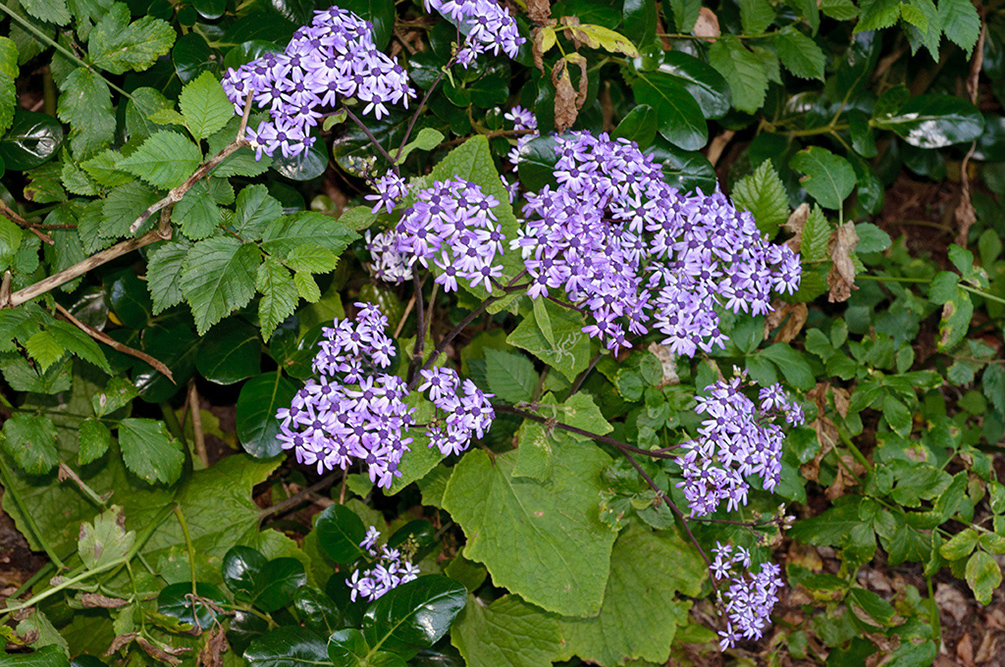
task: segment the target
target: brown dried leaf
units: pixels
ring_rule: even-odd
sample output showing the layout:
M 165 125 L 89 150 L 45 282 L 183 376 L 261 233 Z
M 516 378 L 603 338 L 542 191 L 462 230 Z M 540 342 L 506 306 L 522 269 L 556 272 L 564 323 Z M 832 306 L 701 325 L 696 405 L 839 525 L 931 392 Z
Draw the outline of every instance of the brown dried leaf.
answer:
M 79 596 L 80 601 L 84 607 L 95 607 L 111 609 L 128 605 L 130 602 L 123 599 L 107 597 L 96 593 L 84 593 Z
M 530 19 L 536 24 L 541 24 L 548 20 L 551 14 L 551 8 L 548 0 L 526 0 L 527 12 Z
M 570 16 L 564 16 L 559 19 L 560 24 L 567 27 L 572 27 L 579 26 L 580 22 L 578 17 Z M 581 40 L 580 42 L 579 36 L 576 31 L 572 30 L 566 32 L 566 36 L 570 39 L 577 50 L 585 45 Z
M 587 98 L 589 82 L 588 79 L 588 64 L 586 58 L 576 53 L 568 55 L 568 59 L 579 66 L 580 70 L 580 78 L 578 84 L 578 88 L 576 100 L 576 106 L 577 110 L 581 109 Z
M 989 662 L 994 658 L 1001 655 L 998 648 L 999 638 L 998 633 L 987 631 L 977 651 L 974 661 L 979 664 Z
M 710 42 L 714 42 L 720 36 L 721 32 L 717 16 L 712 10 L 707 7 L 701 7 L 698 17 L 692 30 L 693 34 Z
M 116 636 L 111 643 L 108 649 L 104 654 L 104 657 L 108 657 L 127 645 L 132 642 L 135 638 L 139 636 L 139 633 L 133 632 Z
M 955 650 L 958 660 L 969 667 L 974 666 L 974 660 L 972 640 L 970 633 L 966 633 L 957 644 Z
M 559 135 L 573 125 L 578 115 L 578 109 L 576 105 L 577 94 L 572 85 L 571 80 L 565 66 L 566 61 L 563 59 L 558 61 L 552 71 L 552 81 L 555 86 L 555 107 L 554 111 L 556 131 Z
M 819 383 L 815 388 L 806 393 L 806 397 L 814 401 L 817 407 L 818 417 L 810 425 L 814 428 L 820 446 L 820 450 L 814 459 L 800 466 L 801 473 L 807 480 L 818 481 L 820 464 L 824 456 L 835 447 L 838 439 L 837 429 L 833 422 L 825 416 L 826 408 L 826 397 L 829 386 L 825 383 Z
M 828 251 L 833 263 L 831 270 L 827 277 L 827 282 L 830 289 L 829 302 L 842 302 L 850 298 L 851 291 L 858 288 L 854 285 L 855 273 L 855 266 L 850 256 L 859 241 L 853 222 L 847 222 L 837 228 L 832 234 L 828 247 Z
M 786 223 L 783 224 L 783 228 L 794 235 L 785 242 L 793 252 L 798 253 L 800 249 L 803 229 L 810 213 L 810 208 L 808 204 L 804 203 L 798 206 L 790 215 Z
M 772 309 L 766 316 L 764 328 L 764 336 L 767 337 L 769 333 L 784 322 L 784 326 L 778 331 L 774 339 L 777 342 L 790 342 L 799 334 L 808 317 L 808 307 L 802 303 L 794 304 L 776 300 L 772 305 Z
M 143 637 L 138 637 L 134 640 L 147 654 L 156 659 L 175 667 L 181 664 L 181 660 L 177 656 L 192 650 L 186 647 L 176 647 L 158 646 Z
M 198 654 L 196 662 L 197 667 L 222 667 L 223 663 L 223 654 L 228 649 L 228 645 L 225 632 L 222 626 L 217 625 L 209 635 L 206 642 Z
M 671 352 L 670 347 L 653 342 L 648 346 L 648 350 L 657 357 L 661 364 L 662 370 L 662 376 L 659 387 L 661 388 L 670 385 L 676 385 L 680 384 L 680 379 L 676 371 L 676 356 Z

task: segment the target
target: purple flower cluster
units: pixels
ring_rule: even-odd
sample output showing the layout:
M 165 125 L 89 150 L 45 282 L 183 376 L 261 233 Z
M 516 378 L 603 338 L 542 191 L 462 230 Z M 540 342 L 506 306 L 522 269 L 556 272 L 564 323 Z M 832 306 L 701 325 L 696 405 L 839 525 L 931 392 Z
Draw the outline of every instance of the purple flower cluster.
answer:
M 315 139 L 309 134 L 322 118 L 320 108 L 337 106 L 343 99 L 354 98 L 365 104 L 363 114 L 373 113 L 378 120 L 389 113 L 385 105 L 402 103 L 407 109 L 409 98 L 416 95 L 409 86 L 406 71 L 376 48 L 372 38 L 372 26 L 351 12 L 333 7 L 316 13 L 311 25 L 299 28 L 283 52 L 266 54 L 235 69 L 229 69 L 223 79 L 223 87 L 238 114 L 242 113 L 247 96 L 253 92 L 256 106 L 270 113 L 271 118 L 248 130 L 248 138 L 256 149 L 256 160 L 264 153 L 270 156 L 278 149 L 286 159 L 309 149 Z
M 443 455 L 455 454 L 466 450 L 473 436 L 481 438 L 491 425 L 495 415 L 494 410 L 489 400 L 493 395 L 484 393 L 469 379 L 462 383 L 457 373 L 451 369 L 441 367 L 419 371 L 425 383 L 421 384 L 418 390 L 427 392 L 430 399 L 441 414 L 441 419 L 427 430 L 430 440 L 429 447 L 436 445 Z M 464 396 L 458 393 L 462 387 Z
M 513 122 L 513 129 L 517 131 L 528 131 L 532 133 L 518 136 L 516 146 L 511 149 L 507 156 L 508 161 L 514 166 L 518 165 L 521 160 L 520 153 L 527 144 L 539 135 L 538 131 L 537 120 L 533 113 L 519 105 L 516 105 L 509 111 L 504 114 L 504 119 Z
M 482 285 L 491 293 L 494 280 L 502 275 L 503 266 L 495 262 L 497 255 L 502 254 L 505 236 L 493 210 L 500 203 L 492 196 L 484 193 L 480 186 L 459 178 L 434 182 L 432 186 L 418 192 L 416 202 L 407 209 L 395 229 L 374 237 L 368 247 L 374 259 L 375 272 L 381 277 L 399 282 L 408 277 L 416 261 L 427 269 L 432 262 L 438 270 L 435 281 L 448 292 L 458 290 L 458 279 L 467 280 L 472 288 Z
M 389 215 L 398 203 L 408 193 L 408 187 L 405 179 L 392 171 L 390 171 L 374 181 L 375 194 L 366 195 L 364 198 L 369 201 L 375 201 L 374 205 L 370 213 L 376 214 L 383 207 Z
M 727 617 L 726 628 L 719 632 L 721 651 L 733 647 L 740 639 L 756 640 L 761 637 L 774 607 L 778 600 L 777 593 L 783 585 L 780 566 L 770 562 L 762 563 L 758 573 L 751 572 L 751 556 L 746 548 L 718 544 L 713 551 L 715 557 L 710 569 L 717 580 L 729 578 L 730 584 L 728 590 L 720 595 Z
M 413 439 L 405 435 L 413 422 L 412 410 L 406 402 L 410 393 L 399 376 L 377 371 L 390 366 L 394 343 L 384 332 L 388 321 L 377 306 L 357 302 L 358 312 L 356 322 L 335 319 L 332 327 L 323 329 L 324 339 L 312 365 L 318 379 L 310 379 L 295 396 L 290 407 L 278 410 L 277 418 L 281 420 L 280 440 L 284 449 L 294 449 L 298 462 L 317 466 L 319 475 L 323 470 L 346 469 L 357 460 L 366 464 L 371 481 L 383 488 L 388 488 L 395 476 L 401 476 L 396 467 Z
M 367 551 L 377 562 L 372 568 L 354 571 L 351 578 L 344 580 L 351 591 L 350 595 L 351 601 L 355 602 L 358 597 L 371 601 L 376 600 L 395 587 L 417 578 L 419 573 L 419 568 L 403 558 L 400 550 L 388 548 L 384 545 L 376 545 L 381 533 L 372 525 L 368 530 L 364 540 L 359 546 Z
M 466 68 L 471 64 L 478 55 L 491 51 L 497 56 L 501 51 L 511 59 L 516 57 L 519 46 L 526 40 L 519 35 L 516 22 L 502 7 L 492 0 L 424 0 L 427 11 L 435 10 L 442 15 L 450 18 L 468 38 L 456 55 L 456 62 Z
M 595 320 L 583 331 L 604 341 L 612 351 L 628 346 L 627 333 L 642 335 L 652 326 L 666 337 L 661 341 L 675 353 L 693 356 L 699 348 L 707 352 L 726 341 L 718 326 L 717 307 L 757 314 L 769 312 L 771 290 L 795 291 L 800 281 L 800 258 L 784 245 L 770 244 L 761 236 L 750 213 L 737 211 L 720 191 L 708 196 L 699 191 L 689 196 L 664 182 L 662 170 L 652 156 L 644 156 L 632 142 L 578 132 L 557 139 L 558 160 L 554 172 L 558 185 L 529 196 L 524 211 L 527 220 L 519 238 L 511 242 L 512 247 L 521 249 L 533 283 L 528 292 L 534 298 L 562 288 L 571 300 L 590 312 Z
M 698 430 L 699 437 L 681 445 L 686 452 L 679 460 L 684 480 L 676 485 L 682 489 L 693 516 L 704 516 L 716 510 L 724 500 L 729 511 L 746 504 L 750 486 L 746 478 L 752 475 L 760 476 L 764 490 L 771 491 L 780 482 L 781 466 L 780 460 L 785 432 L 771 420 L 782 415 L 791 426 L 803 423 L 803 414 L 799 405 L 788 399 L 780 385 L 776 384 L 760 389 L 758 406 L 740 390 L 746 385 L 744 372 L 727 381 L 722 380 L 704 389 L 710 396 L 697 396 L 696 412 L 705 416 Z

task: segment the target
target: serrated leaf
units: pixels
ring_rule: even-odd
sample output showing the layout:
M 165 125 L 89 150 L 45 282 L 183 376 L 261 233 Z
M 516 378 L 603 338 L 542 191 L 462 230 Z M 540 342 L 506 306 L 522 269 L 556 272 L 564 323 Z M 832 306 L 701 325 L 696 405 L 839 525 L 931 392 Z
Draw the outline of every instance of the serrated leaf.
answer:
M 98 235 L 104 238 L 116 238 L 126 235 L 134 221 L 149 207 L 161 199 L 159 193 L 148 185 L 136 180 L 117 187 L 112 190 L 100 208 Z M 82 216 L 80 224 L 84 224 Z
M 255 244 L 243 244 L 240 240 L 229 237 L 215 237 L 197 243 L 188 251 L 180 283 L 181 290 L 192 311 L 198 334 L 203 335 L 213 325 L 235 310 L 248 304 L 254 294 L 255 276 L 262 255 Z
M 113 187 L 133 181 L 136 177 L 127 172 L 117 169 L 117 164 L 124 158 L 117 150 L 107 149 L 96 154 L 91 158 L 81 163 L 81 168 L 98 184 L 105 187 Z
M 821 0 L 819 7 L 819 11 L 831 18 L 841 21 L 849 20 L 858 16 L 859 10 L 851 0 Z
M 20 227 L 13 222 L 5 218 L 0 218 L 0 270 L 6 269 L 9 264 L 17 253 L 20 247 L 24 234 Z M 0 336 L 0 351 L 5 350 L 7 341 L 4 341 L 2 336 Z
M 287 256 L 295 247 L 307 243 L 314 243 L 326 248 L 336 255 L 340 255 L 350 242 L 358 238 L 358 234 L 331 216 L 309 211 L 291 215 L 283 216 L 268 223 L 262 235 L 262 248 L 270 254 L 281 257 Z
M 523 355 L 494 349 L 485 348 L 486 376 L 490 392 L 494 393 L 496 397 L 514 404 L 523 401 L 531 401 L 538 379 L 538 375 L 532 362 Z
M 200 181 L 186 193 L 182 199 L 174 207 L 171 217 L 172 222 L 178 224 L 183 234 L 191 240 L 198 241 L 213 235 L 223 218 L 223 211 L 216 205 L 213 195 L 206 181 Z
M 170 24 L 161 19 L 147 16 L 130 23 L 130 10 L 124 3 L 114 3 L 106 15 L 99 21 L 90 34 L 88 44 L 88 51 L 91 61 L 95 66 L 116 74 L 124 74 L 127 70 L 142 71 L 150 67 L 159 56 L 168 53 L 175 40 L 176 34 Z
M 547 482 L 512 477 L 516 451 L 497 455 L 493 461 L 481 450 L 470 450 L 455 467 L 443 498 L 444 507 L 461 526 L 468 538 L 464 551 L 465 558 L 485 563 L 495 583 L 548 610 L 570 615 L 595 615 L 600 609 L 608 576 L 611 550 L 615 534 L 599 521 L 596 509 L 600 487 L 599 472 L 610 463 L 610 457 L 597 447 L 556 447 L 554 474 Z
M 198 147 L 188 139 L 179 134 L 169 131 L 159 131 L 146 140 L 134 153 L 120 161 L 116 167 L 133 174 L 155 186 L 165 189 L 170 189 L 180 185 L 195 171 L 202 161 L 202 154 Z
M 295 271 L 305 271 L 311 273 L 325 273 L 333 270 L 338 262 L 338 256 L 326 248 L 313 243 L 294 247 L 287 256 L 285 263 L 289 268 Z
M 80 67 L 71 72 L 64 83 L 57 105 L 57 116 L 71 126 L 69 139 L 73 155 L 79 160 L 85 159 L 113 139 L 116 124 L 114 115 L 112 111 L 110 91 L 106 82 L 96 73 L 84 67 Z
M 234 106 L 228 99 L 220 83 L 211 72 L 206 71 L 185 86 L 179 95 L 179 107 L 188 128 L 197 141 L 220 131 L 234 115 Z
M 20 4 L 28 14 L 42 21 L 62 26 L 70 22 L 71 17 L 65 0 L 20 0 Z
M 791 26 L 787 26 L 776 33 L 775 44 L 781 63 L 791 72 L 798 77 L 806 79 L 818 79 L 823 81 L 826 58 L 820 46 L 812 39 Z
M 65 352 L 63 346 L 59 344 L 49 331 L 39 331 L 32 336 L 24 343 L 26 351 L 30 357 L 38 363 L 39 367 L 42 372 L 46 371 L 50 366 L 61 359 Z
M 768 79 L 764 64 L 733 35 L 723 35 L 713 43 L 709 49 L 709 62 L 725 79 L 729 84 L 732 96 L 733 104 L 738 110 L 748 113 L 754 113 L 763 105 L 768 87 Z
M 823 207 L 833 209 L 840 209 L 844 201 L 850 194 L 856 183 L 855 173 L 848 161 L 823 148 L 815 146 L 797 152 L 790 161 L 790 167 L 806 175 L 800 179 L 801 184 L 812 197 Z
M 155 111 L 147 116 L 148 120 L 153 123 L 159 125 L 170 125 L 185 126 L 186 120 L 184 116 L 174 109 L 168 108 L 163 108 Z
M 5 133 L 12 123 L 17 102 L 17 96 L 15 79 L 0 71 L 0 133 Z
M 827 221 L 819 207 L 813 207 L 808 216 L 802 232 L 800 247 L 800 253 L 804 262 L 813 262 L 822 261 L 828 258 L 827 252 L 828 244 L 832 231 L 830 223 Z
M 260 239 L 266 227 L 272 222 L 282 217 L 283 211 L 282 206 L 279 201 L 270 196 L 266 187 L 260 184 L 245 187 L 238 195 L 235 206 L 235 215 L 231 224 L 238 235 L 247 241 Z
M 76 326 L 62 321 L 55 320 L 47 324 L 47 330 L 58 344 L 75 356 L 94 365 L 106 373 L 112 374 L 105 355 L 93 338 Z
M 108 428 L 100 421 L 94 418 L 89 418 L 82 421 L 79 428 L 79 444 L 78 463 L 83 466 L 93 462 L 102 457 L 111 445 L 111 434 Z
M 767 0 L 738 0 L 741 22 L 744 34 L 751 35 L 757 35 L 763 33 L 774 22 L 775 16 L 775 10 Z
M 562 635 L 558 617 L 524 601 L 518 595 L 507 595 L 487 605 L 470 595 L 467 604 L 451 631 L 451 642 L 460 652 L 467 667 L 524 667 L 550 665 L 562 647 Z
M 166 309 L 181 302 L 183 295 L 180 283 L 180 278 L 184 270 L 184 261 L 192 245 L 184 241 L 163 244 L 151 255 L 147 268 L 147 284 L 153 303 L 153 314 L 158 315 Z
M 945 36 L 959 46 L 964 51 L 968 58 L 970 53 L 977 41 L 981 30 L 981 22 L 977 10 L 969 0 L 938 0 L 938 11 Z
M 101 568 L 118 559 L 125 557 L 130 551 L 136 540 L 136 532 L 125 530 L 125 518 L 122 507 L 113 505 L 107 510 L 96 516 L 92 522 L 81 522 L 78 544 L 78 552 L 85 567 L 90 570 Z
M 774 238 L 782 224 L 789 218 L 789 202 L 787 193 L 770 160 L 766 160 L 752 173 L 747 175 L 737 183 L 732 194 L 733 201 L 737 208 L 750 211 L 756 222 L 759 230 L 770 238 Z
M 97 195 L 99 191 L 96 185 L 82 168 L 70 157 L 69 153 L 64 146 L 63 151 L 61 173 L 60 178 L 65 189 L 72 194 L 87 196 L 92 196 Z
M 181 444 L 169 434 L 163 422 L 142 418 L 127 418 L 118 422 L 118 440 L 124 462 L 127 468 L 150 484 L 161 483 L 171 485 L 179 479 L 185 459 Z
M 855 33 L 871 30 L 876 30 L 889 27 L 895 24 L 900 16 L 900 0 L 863 0 L 860 4 L 860 14 L 859 19 L 854 29 Z
M 4 449 L 14 460 L 18 467 L 31 475 L 42 475 L 53 469 L 59 462 L 56 448 L 57 434 L 56 428 L 51 419 L 42 415 L 16 413 L 4 422 L 2 444 Z
M 320 298 L 321 294 L 316 282 L 311 274 L 306 272 L 299 271 L 294 273 L 294 284 L 300 296 L 310 303 L 316 303 Z
M 263 339 L 268 341 L 278 325 L 295 311 L 299 298 L 298 292 L 288 269 L 272 257 L 266 257 L 264 262 L 257 268 L 256 287 L 262 296 L 259 302 L 259 317 Z

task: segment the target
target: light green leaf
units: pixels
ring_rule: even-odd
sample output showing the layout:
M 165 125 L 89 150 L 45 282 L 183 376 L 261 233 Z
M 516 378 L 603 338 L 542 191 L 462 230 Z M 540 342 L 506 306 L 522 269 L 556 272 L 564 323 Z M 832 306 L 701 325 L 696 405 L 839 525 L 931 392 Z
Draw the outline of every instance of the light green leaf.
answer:
M 63 357 L 65 350 L 53 336 L 49 331 L 39 331 L 29 338 L 25 343 L 25 347 L 28 354 L 31 358 L 37 362 L 42 372 L 46 370 L 53 364 L 58 361 Z
M 638 49 L 626 37 L 611 29 L 596 25 L 583 24 L 581 25 L 569 25 L 568 29 L 573 39 L 577 40 L 590 48 L 601 49 L 613 54 L 619 53 L 632 58 L 639 57 Z
M 524 601 L 518 595 L 506 595 L 487 606 L 477 598 L 470 596 L 464 610 L 455 623 L 451 635 L 451 642 L 460 652 L 467 667 L 551 667 L 554 657 L 562 647 L 561 627 L 556 616 Z
M 19 226 L 6 218 L 0 218 L 0 270 L 6 269 L 18 251 L 23 237 L 23 232 Z M 4 342 L 0 342 L 0 350 L 5 349 Z
M 95 517 L 93 522 L 81 522 L 78 544 L 78 551 L 85 567 L 90 570 L 95 570 L 127 555 L 134 545 L 136 537 L 135 531 L 125 531 L 125 516 L 121 507 L 114 505 Z
M 58 118 L 71 126 L 69 141 L 74 156 L 79 160 L 86 159 L 103 146 L 113 140 L 116 123 L 112 109 L 110 90 L 104 80 L 97 74 L 82 66 L 72 71 L 64 83 L 57 105 Z
M 818 79 L 823 81 L 826 59 L 822 50 L 814 40 L 800 32 L 792 26 L 787 26 L 776 33 L 775 44 L 781 62 L 791 72 L 798 77 L 806 79 Z
M 308 211 L 292 215 L 283 216 L 268 223 L 262 235 L 262 248 L 268 253 L 278 257 L 286 257 L 295 248 L 304 244 L 317 244 L 327 249 L 336 255 L 340 255 L 347 245 L 359 236 L 356 232 L 348 228 L 331 216 L 312 211 Z
M 205 71 L 183 88 L 179 97 L 179 107 L 189 130 L 198 141 L 220 131 L 234 115 L 234 106 L 228 99 L 220 83 L 211 72 Z
M 871 30 L 883 29 L 894 25 L 900 17 L 900 0 L 861 0 L 860 5 L 860 14 L 858 22 L 854 29 L 855 33 Z
M 321 295 L 319 287 L 311 274 L 303 271 L 298 271 L 294 273 L 293 279 L 296 289 L 300 296 L 310 303 L 315 303 L 320 299 Z
M 790 212 L 788 195 L 770 160 L 765 160 L 756 170 L 739 181 L 734 188 L 732 198 L 737 208 L 750 211 L 756 222 L 759 230 L 770 238 L 774 238 L 780 227 L 788 218 Z
M 402 164 L 412 151 L 417 149 L 427 151 L 434 149 L 444 140 L 444 135 L 437 130 L 430 128 L 422 128 L 411 142 L 405 145 L 396 164 Z
M 285 263 L 289 268 L 295 271 L 305 271 L 311 273 L 325 273 L 333 270 L 338 262 L 338 256 L 326 248 L 314 243 L 310 243 L 293 248 L 287 256 Z
M 497 584 L 548 610 L 569 615 L 595 615 L 600 609 L 609 570 L 611 549 L 615 536 L 598 518 L 598 495 L 602 487 L 599 474 L 610 462 L 610 457 L 597 447 L 556 447 L 554 473 L 548 482 L 512 477 L 517 452 L 509 452 L 496 456 L 494 461 L 482 450 L 470 450 L 455 468 L 443 498 L 444 507 L 463 528 L 468 540 L 464 550 L 465 557 L 485 564 Z
M 215 237 L 198 242 L 188 251 L 180 282 L 182 292 L 191 307 L 198 333 L 201 337 L 213 325 L 235 310 L 248 304 L 254 294 L 255 276 L 262 255 L 255 244 L 243 244 L 237 239 L 230 237 Z
M 88 50 L 91 61 L 95 66 L 116 74 L 122 74 L 129 70 L 142 71 L 150 67 L 159 56 L 166 54 L 174 43 L 176 35 L 175 30 L 164 20 L 147 16 L 130 23 L 130 10 L 124 3 L 114 3 L 108 13 L 100 20 L 91 32 L 88 43 Z
M 856 182 L 854 171 L 846 159 L 838 156 L 826 149 L 814 146 L 797 152 L 790 161 L 790 166 L 797 171 L 806 175 L 799 180 L 806 190 L 821 206 L 831 209 L 840 209 L 844 200 L 851 194 Z
M 81 168 L 98 184 L 105 187 L 113 187 L 127 183 L 135 179 L 133 175 L 121 170 L 117 169 L 118 162 L 122 160 L 122 154 L 112 149 L 107 149 L 98 153 L 91 158 L 81 163 Z
M 117 168 L 130 172 L 155 186 L 165 189 L 170 189 L 180 185 L 192 174 L 202 161 L 202 154 L 198 147 L 188 139 L 179 134 L 169 131 L 159 131 L 146 140 L 135 152 L 118 163 Z
M 101 207 L 100 224 L 97 234 L 103 238 L 116 238 L 126 235 L 134 221 L 149 207 L 161 199 L 159 193 L 148 185 L 136 180 L 114 188 L 109 194 Z M 151 224 L 148 220 L 147 225 Z
M 534 320 L 545 339 L 550 345 L 555 346 L 555 338 L 550 316 L 546 307 L 546 301 L 541 298 L 532 300 L 532 309 Z
M 268 341 L 277 326 L 294 312 L 299 300 L 298 291 L 288 269 L 272 257 L 266 257 L 264 262 L 257 268 L 256 287 L 262 296 L 259 302 L 259 317 L 263 339 Z
M 768 79 L 764 64 L 733 35 L 723 35 L 713 43 L 709 49 L 709 62 L 729 83 L 734 106 L 739 110 L 748 113 L 754 113 L 763 105 L 768 87 Z
M 163 243 L 151 256 L 147 268 L 147 286 L 153 302 L 153 314 L 158 315 L 166 309 L 181 302 L 183 295 L 180 283 L 180 278 L 184 269 L 184 261 L 191 246 L 187 241 Z
M 47 323 L 47 330 L 55 341 L 68 352 L 96 366 L 106 373 L 111 374 L 111 370 L 104 353 L 93 338 L 76 326 L 59 320 L 54 320 Z
M 541 329 L 538 319 L 525 314 L 523 320 L 507 338 L 507 342 L 531 353 L 566 376 L 570 381 L 589 365 L 590 351 L 590 339 L 581 332 L 586 323 L 581 313 L 568 310 L 550 302 L 542 302 L 549 315 L 554 343 L 549 342 L 545 334 Z
M 947 352 L 959 344 L 967 334 L 974 309 L 973 304 L 968 292 L 958 288 L 955 292 L 943 305 L 942 316 L 939 327 L 939 338 L 937 342 L 939 352 Z
M 977 551 L 968 560 L 965 571 L 965 578 L 975 597 L 983 605 L 990 604 L 993 592 L 999 587 L 1002 581 L 1002 572 L 1001 568 L 992 556 L 983 551 Z
M 148 120 L 157 125 L 169 125 L 186 126 L 186 120 L 182 114 L 171 108 L 159 109 L 148 115 Z
M 827 248 L 832 231 L 830 223 L 826 219 L 819 207 L 814 206 L 809 213 L 802 232 L 800 247 L 803 262 L 817 262 L 827 259 Z
M 970 0 L 938 0 L 938 11 L 946 37 L 960 47 L 968 57 L 978 39 L 981 28 L 981 21 L 976 9 Z
M 16 413 L 4 422 L 2 443 L 4 451 L 12 457 L 19 468 L 31 475 L 43 475 L 53 469 L 59 462 L 56 445 L 57 433 L 53 422 L 47 416 L 31 414 Z
M 485 348 L 486 376 L 490 392 L 494 393 L 496 397 L 514 404 L 523 401 L 530 401 L 538 380 L 538 374 L 535 370 L 532 362 L 523 355 L 490 348 Z
M 181 474 L 185 458 L 181 444 L 169 434 L 164 423 L 153 419 L 135 418 L 127 418 L 118 422 L 118 440 L 124 462 L 127 468 L 150 484 L 161 483 L 170 485 L 177 481 Z
M 15 80 L 4 72 L 0 72 L 0 137 L 11 126 L 17 104 L 17 94 Z
M 32 16 L 42 21 L 62 26 L 70 22 L 71 17 L 65 0 L 20 0 L 21 6 Z
M 591 618 L 562 618 L 562 634 L 566 642 L 556 659 L 565 660 L 577 656 L 586 661 L 607 665 L 618 664 L 629 657 L 662 664 L 669 658 L 670 648 L 678 626 L 687 624 L 689 603 L 677 595 L 697 596 L 708 573 L 700 555 L 673 531 L 658 533 L 647 530 L 629 529 L 619 537 L 613 548 L 610 573 L 600 614 Z M 638 604 L 643 598 L 647 604 Z
M 530 420 L 525 420 L 518 433 L 517 461 L 513 470 L 513 477 L 526 477 L 545 482 L 552 476 L 554 468 L 554 452 L 551 442 L 561 440 L 567 442 L 571 439 L 571 435 L 564 431 L 559 430 L 549 433 L 541 423 Z

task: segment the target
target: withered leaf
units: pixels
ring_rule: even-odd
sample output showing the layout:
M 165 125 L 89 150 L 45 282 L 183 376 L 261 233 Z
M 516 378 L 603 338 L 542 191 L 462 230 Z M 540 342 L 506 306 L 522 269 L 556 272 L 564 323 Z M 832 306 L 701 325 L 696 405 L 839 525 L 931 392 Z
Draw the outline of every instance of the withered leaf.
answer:
M 707 7 L 701 7 L 698 17 L 692 30 L 693 34 L 710 42 L 714 42 L 720 36 L 721 32 L 717 16 L 712 10 Z
M 827 277 L 827 284 L 830 289 L 828 298 L 830 302 L 842 302 L 850 298 L 851 291 L 858 288 L 854 285 L 856 271 L 851 255 L 858 242 L 858 238 L 853 222 L 848 222 L 839 226 L 832 234 L 828 248 L 828 252 L 833 262 L 831 270 Z

